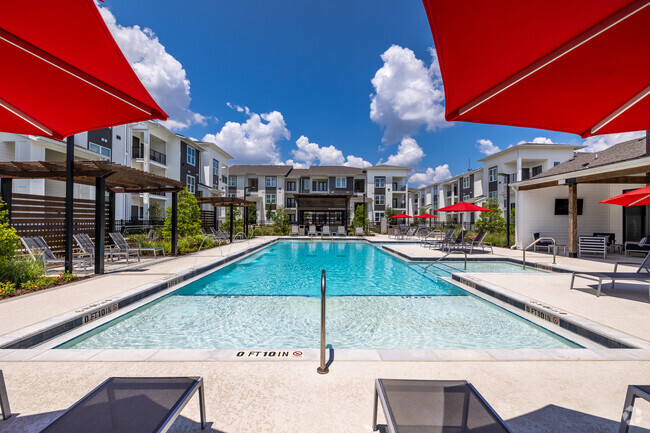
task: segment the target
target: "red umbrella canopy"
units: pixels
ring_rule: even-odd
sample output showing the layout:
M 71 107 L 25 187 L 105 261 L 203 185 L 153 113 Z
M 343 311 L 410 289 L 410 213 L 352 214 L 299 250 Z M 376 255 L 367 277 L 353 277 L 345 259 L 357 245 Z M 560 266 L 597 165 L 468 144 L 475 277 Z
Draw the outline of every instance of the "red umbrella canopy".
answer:
M 412 218 L 411 216 L 401 213 L 395 215 L 390 217 L 391 218 Z
M 611 204 L 620 205 L 625 207 L 646 205 L 650 205 L 650 186 L 648 186 L 613 197 L 603 200 L 599 201 L 599 203 Z
M 15 1 L 3 2 L 0 18 L 0 56 L 4 65 L 0 69 L 0 131 L 47 136 L 60 139 L 79 132 L 142 120 L 163 119 L 168 117 L 152 98 L 137 77 L 107 28 L 93 0 L 70 0 L 44 1 Z
M 445 91 L 447 120 L 531 127 L 575 133 L 584 136 L 650 129 L 650 17 L 650 1 L 616 0 L 538 0 L 452 1 L 424 0 L 440 65 Z
M 466 212 L 487 211 L 493 211 L 490 209 L 481 207 L 470 203 L 464 202 L 459 202 L 459 203 L 438 209 L 434 211 L 457 212 Z
M 439 217 L 428 213 L 423 213 L 423 214 L 415 216 L 414 218 L 437 218 Z

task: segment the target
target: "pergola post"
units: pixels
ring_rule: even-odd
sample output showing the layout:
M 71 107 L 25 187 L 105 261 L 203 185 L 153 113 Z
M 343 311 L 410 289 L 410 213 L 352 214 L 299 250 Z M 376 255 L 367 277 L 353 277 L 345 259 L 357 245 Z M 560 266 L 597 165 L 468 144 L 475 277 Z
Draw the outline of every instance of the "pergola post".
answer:
M 218 211 L 216 206 L 213 206 L 214 223 L 213 221 L 214 229 L 217 230 L 218 228 Z
M 230 215 L 230 241 L 232 244 L 233 240 L 233 231 L 234 225 L 233 216 L 234 208 L 233 204 L 231 204 L 229 205 Z
M 73 229 L 74 217 L 73 213 L 74 187 L 74 136 L 67 137 L 66 156 L 66 160 L 65 209 L 65 228 L 64 232 L 65 240 L 65 254 L 64 258 L 65 266 L 65 271 L 71 273 L 73 272 Z
M 569 257 L 577 257 L 578 247 L 578 210 L 577 187 L 577 183 L 574 181 L 569 183 L 568 189 L 569 189 L 568 207 L 569 225 Z
M 94 268 L 95 274 L 104 274 L 105 230 L 106 223 L 105 218 L 105 191 L 106 181 L 104 177 L 96 177 L 95 202 L 95 237 Z
M 178 192 L 172 192 L 172 204 L 171 227 L 171 252 L 172 256 L 177 256 L 177 245 L 178 229 L 177 225 L 178 221 Z
M 109 233 L 117 231 L 116 230 L 115 224 L 116 204 L 116 197 L 114 192 L 110 191 L 109 194 Z
M 7 210 L 8 214 L 7 213 L 9 224 L 11 224 L 12 206 L 12 178 L 2 178 L 0 182 L 0 194 L 2 198 L 5 203 L 5 209 Z
M 248 207 L 246 207 L 248 206 L 244 207 L 244 224 L 245 234 L 248 239 Z

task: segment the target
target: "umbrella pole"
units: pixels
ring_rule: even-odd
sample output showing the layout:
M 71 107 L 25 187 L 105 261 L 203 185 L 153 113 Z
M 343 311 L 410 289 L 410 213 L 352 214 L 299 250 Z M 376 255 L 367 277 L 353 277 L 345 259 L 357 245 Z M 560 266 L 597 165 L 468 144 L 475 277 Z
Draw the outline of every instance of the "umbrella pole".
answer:
M 66 272 L 72 273 L 73 269 L 73 211 L 74 189 L 74 136 L 67 137 L 66 156 L 66 182 L 65 189 L 66 193 L 65 208 L 65 257 L 64 263 Z

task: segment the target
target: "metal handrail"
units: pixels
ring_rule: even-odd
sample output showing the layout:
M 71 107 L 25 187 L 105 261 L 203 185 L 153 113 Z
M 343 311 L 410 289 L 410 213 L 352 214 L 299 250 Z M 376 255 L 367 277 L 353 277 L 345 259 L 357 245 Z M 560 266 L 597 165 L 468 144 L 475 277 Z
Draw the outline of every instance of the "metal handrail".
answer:
M 458 250 L 456 251 L 451 251 L 446 254 L 433 262 L 426 266 L 424 271 L 425 273 L 428 269 L 428 268 L 434 265 L 450 255 L 455 254 L 464 254 L 464 270 L 467 270 L 467 252 L 463 250 L 463 251 Z
M 323 268 L 321 275 L 321 318 L 320 341 L 320 365 L 317 369 L 318 374 L 326 374 L 330 371 L 326 365 L 326 357 L 325 353 L 326 347 L 326 272 Z
M 556 241 L 554 238 L 550 237 L 540 237 L 523 249 L 523 256 L 522 261 L 523 269 L 527 268 L 526 267 L 526 261 L 525 257 L 526 253 L 526 250 L 535 245 L 539 242 L 543 240 L 551 240 L 553 243 L 553 264 L 556 264 L 556 256 L 557 248 Z

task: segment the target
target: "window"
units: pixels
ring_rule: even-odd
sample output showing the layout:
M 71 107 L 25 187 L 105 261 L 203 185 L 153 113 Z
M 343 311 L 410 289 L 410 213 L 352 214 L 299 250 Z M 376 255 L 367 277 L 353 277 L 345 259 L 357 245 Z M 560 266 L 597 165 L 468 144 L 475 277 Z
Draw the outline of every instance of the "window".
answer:
M 189 193 L 194 194 L 195 194 L 196 190 L 196 181 L 195 177 L 191 175 L 187 175 L 186 178 L 186 185 Z
M 470 177 L 468 176 L 464 177 L 463 178 L 463 189 L 469 189 L 470 187 Z
M 347 178 L 343 177 L 336 177 L 336 188 L 346 188 L 347 186 Z
M 488 173 L 489 174 L 488 179 L 489 182 L 496 182 L 497 180 L 497 167 L 490 167 Z
M 385 195 L 376 195 L 375 198 L 375 205 L 384 205 L 385 203 Z
M 109 158 L 111 157 L 111 149 L 108 148 L 103 146 L 98 145 L 94 143 L 90 142 L 89 145 L 89 150 L 100 154 L 105 156 Z
M 491 199 L 497 199 L 497 195 L 498 195 L 497 191 L 490 191 L 488 195 L 488 198 Z
M 294 208 L 296 207 L 296 203 L 295 198 L 287 198 L 286 201 L 286 207 L 289 208 Z
M 267 205 L 271 205 L 276 204 L 276 194 L 266 194 L 266 203 Z
M 218 188 L 219 186 L 219 161 L 213 159 L 213 188 Z
M 196 150 L 193 148 L 189 146 L 187 146 L 187 163 L 193 166 L 196 165 Z
M 266 177 L 266 187 L 276 187 L 277 185 L 277 178 L 275 177 Z
M 378 188 L 384 188 L 385 186 L 385 178 L 383 177 L 377 177 L 373 180 L 375 180 L 375 187 Z
M 463 200 L 461 201 L 466 201 L 470 199 L 470 196 L 468 195 L 463 195 Z
M 235 176 L 229 176 L 228 179 L 228 186 L 231 187 L 236 187 L 237 185 L 237 177 Z
M 533 177 L 541 173 L 542 173 L 542 166 L 540 165 L 541 166 L 536 166 L 532 168 L 532 175 Z
M 322 192 L 327 192 L 328 190 L 328 185 L 326 181 L 317 181 L 319 182 L 314 182 L 313 189 L 313 191 Z
M 310 179 L 303 179 L 303 190 L 309 191 L 310 189 Z
M 375 212 L 375 223 L 380 223 L 381 219 L 384 217 L 384 212 Z
M 560 161 L 554 161 L 553 165 L 556 166 L 560 164 Z
M 286 191 L 296 191 L 296 182 L 294 181 L 287 181 L 286 186 Z

